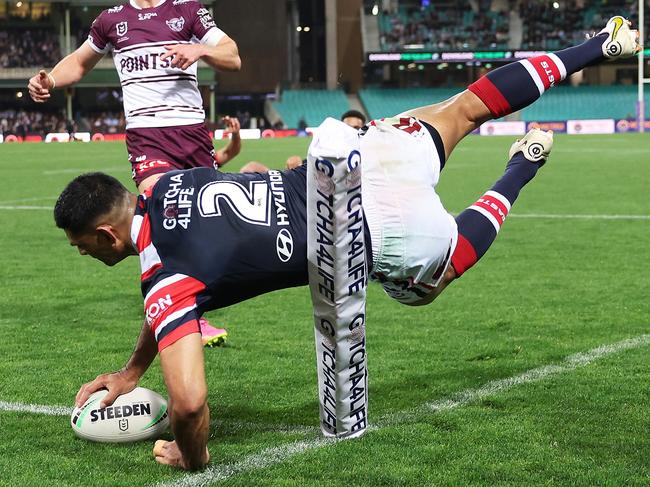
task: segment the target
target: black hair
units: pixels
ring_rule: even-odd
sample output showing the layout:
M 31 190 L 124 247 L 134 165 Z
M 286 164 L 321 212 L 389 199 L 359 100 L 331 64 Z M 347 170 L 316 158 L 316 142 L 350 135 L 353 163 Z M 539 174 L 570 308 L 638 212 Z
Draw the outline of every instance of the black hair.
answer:
M 54 209 L 54 217 L 57 227 L 75 233 L 85 232 L 100 217 L 106 214 L 123 201 L 128 191 L 118 180 L 106 174 L 99 172 L 94 172 L 81 175 L 70 182 L 59 196 Z
M 364 124 L 365 124 L 366 120 L 366 118 L 364 114 L 357 110 L 350 110 L 346 112 L 341 116 L 341 120 L 342 122 L 345 118 L 352 117 L 361 119 Z

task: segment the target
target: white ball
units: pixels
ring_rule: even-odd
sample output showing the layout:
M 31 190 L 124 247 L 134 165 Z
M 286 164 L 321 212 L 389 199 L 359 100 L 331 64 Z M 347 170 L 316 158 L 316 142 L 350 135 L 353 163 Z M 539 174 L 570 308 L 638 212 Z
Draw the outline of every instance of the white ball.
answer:
M 129 393 L 119 396 L 111 406 L 100 410 L 100 402 L 109 391 L 103 390 L 93 393 L 80 408 L 75 407 L 71 416 L 71 426 L 76 435 L 87 440 L 102 442 L 132 442 L 141 440 L 157 438 L 168 428 L 169 422 L 166 400 L 160 395 L 146 388 L 138 387 Z

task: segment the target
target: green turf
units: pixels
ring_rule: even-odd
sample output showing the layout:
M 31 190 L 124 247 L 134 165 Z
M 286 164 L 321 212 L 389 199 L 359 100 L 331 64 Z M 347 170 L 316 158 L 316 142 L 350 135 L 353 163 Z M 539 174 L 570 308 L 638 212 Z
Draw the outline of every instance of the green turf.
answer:
M 274 463 L 268 459 L 283 457 L 276 449 L 304 440 L 309 447 L 319 440 L 313 330 L 307 289 L 293 289 L 264 296 L 208 315 L 214 323 L 225 323 L 231 332 L 228 347 L 206 351 L 213 425 L 209 445 L 214 465 L 223 473 L 228 464 L 235 473 L 221 482 L 230 485 L 321 486 L 380 485 L 585 485 L 650 485 L 649 347 L 640 347 L 534 383 L 514 387 L 451 410 L 397 420 L 391 415 L 548 364 L 562 364 L 566 356 L 648 333 L 650 275 L 648 247 L 650 220 L 624 220 L 515 217 L 526 214 L 649 215 L 650 136 L 557 136 L 552 159 L 523 193 L 493 248 L 478 266 L 446 291 L 432 306 L 414 310 L 391 301 L 373 284 L 368 297 L 368 340 L 371 422 L 384 425 L 359 440 L 316 447 Z M 137 258 L 110 269 L 92 259 L 79 257 L 54 224 L 48 210 L 0 209 L 0 301 L 0 401 L 70 406 L 79 386 L 96 375 L 124 365 L 139 331 L 142 311 Z M 179 481 L 185 474 L 155 464 L 149 442 L 123 446 L 92 444 L 74 437 L 68 418 L 0 411 L 0 486 L 133 486 Z M 0 145 L 0 168 L 4 179 L 0 207 L 23 206 L 51 207 L 58 192 L 77 173 L 103 169 L 132 185 L 123 143 Z M 439 189 L 447 208 L 456 213 L 472 202 L 501 175 L 511 138 L 469 138 L 460 145 L 443 173 Z M 227 168 L 234 171 L 250 159 L 280 168 L 288 155 L 305 153 L 307 139 L 246 141 L 243 154 Z M 141 385 L 165 392 L 157 360 Z

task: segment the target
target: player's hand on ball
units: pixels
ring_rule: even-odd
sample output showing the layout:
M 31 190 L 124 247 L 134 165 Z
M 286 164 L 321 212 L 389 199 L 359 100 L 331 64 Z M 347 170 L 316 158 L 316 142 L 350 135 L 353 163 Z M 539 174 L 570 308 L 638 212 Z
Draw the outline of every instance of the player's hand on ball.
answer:
M 50 91 L 53 87 L 53 78 L 42 69 L 38 74 L 29 79 L 28 88 L 30 96 L 35 102 L 40 103 L 47 101 L 50 97 Z
M 175 441 L 156 440 L 153 450 L 153 456 L 158 463 L 184 469 L 189 469 L 184 461 L 181 453 Z M 204 462 L 203 465 L 206 465 L 210 459 L 209 451 L 206 446 Z
M 99 390 L 103 389 L 107 389 L 108 393 L 101 402 L 100 407 L 103 408 L 111 405 L 120 395 L 125 394 L 133 390 L 137 386 L 138 378 L 124 369 L 119 371 L 100 375 L 94 380 L 83 385 L 77 393 L 75 401 L 77 407 L 82 406 L 86 401 L 90 395 Z
M 172 57 L 170 67 L 185 70 L 200 59 L 201 56 L 204 55 L 204 48 L 202 44 L 180 45 L 163 46 L 168 51 L 160 56 L 160 60 L 162 61 Z

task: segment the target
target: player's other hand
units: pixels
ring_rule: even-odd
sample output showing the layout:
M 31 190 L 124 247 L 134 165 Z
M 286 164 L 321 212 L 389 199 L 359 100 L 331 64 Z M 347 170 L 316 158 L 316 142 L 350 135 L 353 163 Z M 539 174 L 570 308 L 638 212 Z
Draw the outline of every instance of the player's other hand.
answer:
M 175 441 L 156 440 L 153 450 L 153 456 L 158 463 L 184 469 L 189 469 L 185 462 L 179 449 Z M 206 465 L 210 459 L 209 451 L 206 446 L 205 455 L 203 461 L 203 465 Z
M 179 44 L 164 46 L 167 51 L 159 57 L 160 61 L 163 61 L 171 57 L 171 62 L 170 67 L 185 70 L 200 59 L 200 57 L 204 55 L 204 46 L 200 44 L 192 44 L 188 45 L 184 44 Z
M 303 159 L 296 155 L 288 158 L 286 162 L 286 168 L 289 169 L 293 169 L 297 168 L 301 166 L 303 162 Z
M 36 103 L 44 103 L 51 97 L 50 92 L 53 87 L 51 78 L 46 71 L 42 70 L 29 80 L 28 87 L 30 96 Z
M 108 393 L 104 398 L 100 404 L 100 409 L 109 406 L 121 395 L 125 394 L 133 390 L 137 385 L 138 381 L 138 377 L 124 369 L 116 372 L 99 375 L 96 379 L 83 385 L 78 392 L 76 396 L 75 403 L 78 408 L 86 402 L 90 395 L 97 391 L 104 389 L 108 389 Z
M 234 135 L 239 135 L 241 127 L 238 118 L 234 117 L 224 116 L 223 120 L 225 127 L 225 132 L 230 133 Z

